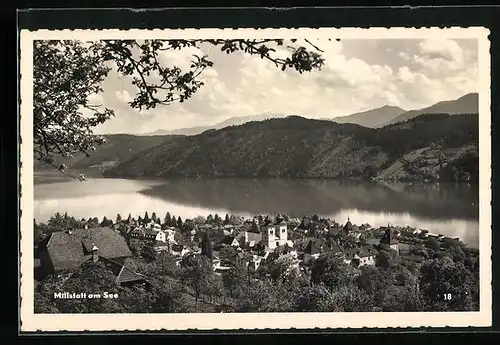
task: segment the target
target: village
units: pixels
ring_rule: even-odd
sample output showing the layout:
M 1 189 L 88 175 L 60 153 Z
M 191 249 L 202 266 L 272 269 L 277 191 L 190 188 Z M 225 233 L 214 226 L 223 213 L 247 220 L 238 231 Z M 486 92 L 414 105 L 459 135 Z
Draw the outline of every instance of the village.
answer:
M 270 216 L 260 215 L 248 219 L 226 215 L 225 220 L 218 216 L 198 217 L 193 220 L 172 217 L 167 213 L 163 221 L 153 213 L 150 218 L 147 212 L 144 217 L 135 218 L 130 215 L 124 220 L 119 214 L 115 222 L 106 218 L 100 223 L 94 219 L 79 221 L 80 228 L 71 228 L 53 232 L 38 244 L 35 251 L 35 275 L 41 280 L 47 275 L 70 269 L 76 269 L 86 261 L 102 261 L 115 273 L 117 285 L 145 284 L 145 278 L 124 265 L 127 258 L 136 257 L 152 262 L 156 256 L 166 253 L 175 258 L 176 265 L 180 267 L 190 258 L 203 255 L 211 261 L 213 271 L 219 275 L 233 269 L 243 269 L 249 272 L 257 272 L 272 265 L 278 260 L 288 260 L 290 270 L 295 269 L 309 275 L 311 267 L 320 256 L 330 254 L 340 257 L 347 264 L 357 268 L 376 265 L 379 253 L 384 251 L 403 256 L 427 247 L 432 243 L 438 248 L 442 242 L 451 241 L 459 243 L 459 239 L 408 227 L 404 228 L 391 226 L 372 228 L 369 224 L 355 225 L 348 219 L 344 224 L 315 215 L 311 217 L 291 218 L 285 215 Z

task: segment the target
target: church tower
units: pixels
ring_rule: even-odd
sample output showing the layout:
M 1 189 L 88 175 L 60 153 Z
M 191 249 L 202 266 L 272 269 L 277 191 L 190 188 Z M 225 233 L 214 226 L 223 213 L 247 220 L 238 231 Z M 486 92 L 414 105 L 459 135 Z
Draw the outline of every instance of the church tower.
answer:
M 271 249 L 275 249 L 277 245 L 276 244 L 276 232 L 275 234 L 276 229 L 274 226 L 270 225 L 265 225 L 267 226 L 263 226 L 263 230 L 262 239 L 264 244 Z

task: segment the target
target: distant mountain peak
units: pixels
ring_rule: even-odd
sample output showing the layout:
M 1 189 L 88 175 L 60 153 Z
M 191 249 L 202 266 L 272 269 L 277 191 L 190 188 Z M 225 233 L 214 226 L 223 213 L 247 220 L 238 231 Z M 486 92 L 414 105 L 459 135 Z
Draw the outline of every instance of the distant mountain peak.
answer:
M 396 106 L 390 105 L 384 105 L 384 106 L 377 108 L 356 113 L 346 116 L 334 118 L 333 121 L 340 123 L 349 123 L 361 125 L 361 126 L 375 128 L 380 126 L 396 117 L 405 112 L 405 110 Z
M 384 124 L 384 126 L 408 120 L 423 114 L 456 114 L 462 114 L 479 113 L 479 93 L 469 93 L 453 100 L 441 101 L 425 108 L 405 112 L 389 121 Z

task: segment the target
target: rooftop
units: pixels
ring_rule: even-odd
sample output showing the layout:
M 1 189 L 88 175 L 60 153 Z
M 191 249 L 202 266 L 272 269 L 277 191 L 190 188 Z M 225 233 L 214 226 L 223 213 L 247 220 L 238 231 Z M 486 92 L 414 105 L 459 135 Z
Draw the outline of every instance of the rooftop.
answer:
M 77 267 L 81 265 L 89 257 L 94 246 L 98 248 L 99 255 L 111 259 L 116 258 L 129 257 L 132 255 L 124 238 L 119 234 L 108 227 L 101 227 L 97 228 L 81 229 L 74 230 L 70 233 L 66 232 L 55 232 L 51 234 L 46 246 L 49 255 L 55 270 L 59 270 Z

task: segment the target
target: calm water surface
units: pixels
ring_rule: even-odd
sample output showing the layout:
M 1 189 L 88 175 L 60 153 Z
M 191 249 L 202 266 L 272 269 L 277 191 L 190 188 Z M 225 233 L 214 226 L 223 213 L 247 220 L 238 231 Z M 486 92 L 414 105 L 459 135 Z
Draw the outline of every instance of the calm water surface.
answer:
M 330 217 L 341 223 L 346 222 L 348 217 L 356 224 L 368 223 L 375 227 L 389 224 L 408 225 L 460 238 L 473 246 L 477 246 L 479 237 L 478 187 L 473 185 L 444 183 L 438 184 L 371 183 L 365 182 L 321 180 L 243 179 L 199 179 L 138 180 L 93 178 L 83 182 L 68 180 L 60 176 L 36 174 L 35 179 L 35 193 L 34 216 L 37 221 L 45 221 L 56 212 L 65 212 L 78 218 L 103 217 L 114 219 L 118 213 L 125 217 L 130 213 L 134 216 L 143 215 L 145 211 L 152 212 L 163 218 L 166 212 L 184 219 L 218 213 L 223 217 L 226 213 L 247 216 L 263 213 L 283 213 L 298 217 L 315 214 Z

